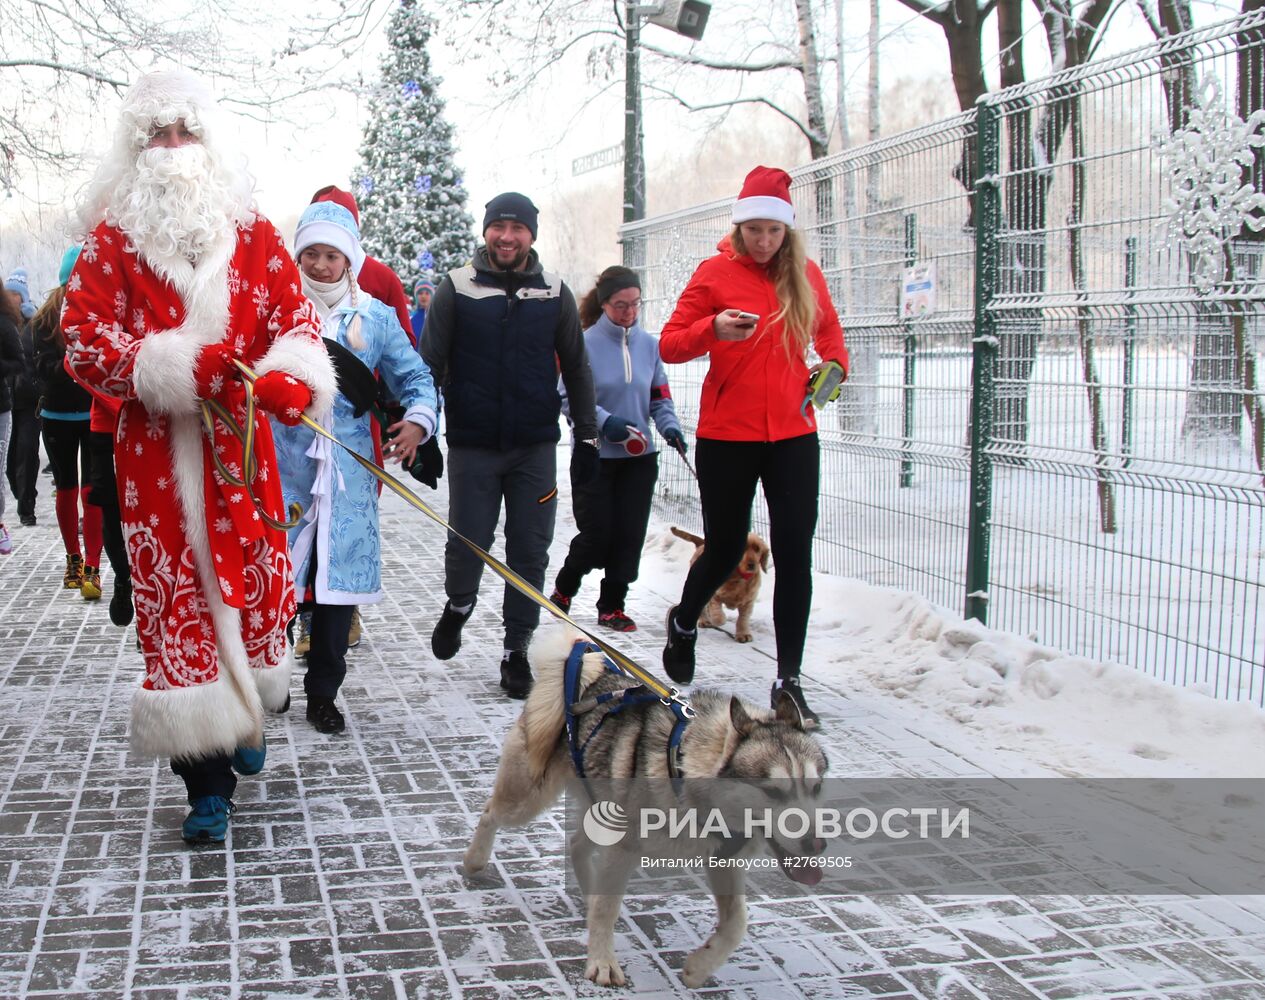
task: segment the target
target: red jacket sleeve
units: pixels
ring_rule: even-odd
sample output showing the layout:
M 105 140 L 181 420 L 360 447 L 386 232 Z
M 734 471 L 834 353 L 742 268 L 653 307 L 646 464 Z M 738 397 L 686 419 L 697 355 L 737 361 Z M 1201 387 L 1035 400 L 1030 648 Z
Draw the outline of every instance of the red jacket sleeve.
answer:
M 715 305 L 712 287 L 708 277 L 709 261 L 705 261 L 697 268 L 679 299 L 672 315 L 661 331 L 659 347 L 662 360 L 668 363 L 682 363 L 709 353 L 716 340 L 713 323 L 716 314 L 720 311 Z
M 834 307 L 825 278 L 818 265 L 810 259 L 807 263 L 807 271 L 810 284 L 816 293 L 817 305 L 817 319 L 816 328 L 813 334 L 813 344 L 817 354 L 823 361 L 836 360 L 842 365 L 846 374 L 849 370 L 849 357 L 844 341 L 843 332 Z

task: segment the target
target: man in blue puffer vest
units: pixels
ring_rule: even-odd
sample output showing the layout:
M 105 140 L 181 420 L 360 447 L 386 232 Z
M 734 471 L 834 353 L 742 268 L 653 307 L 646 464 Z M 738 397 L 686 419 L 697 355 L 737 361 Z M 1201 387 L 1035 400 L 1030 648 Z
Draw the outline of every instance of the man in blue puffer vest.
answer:
M 560 436 L 559 368 L 568 397 L 576 439 L 571 462 L 572 485 L 591 482 L 599 472 L 598 434 L 593 383 L 574 296 L 558 276 L 543 270 L 532 244 L 536 240 L 538 209 L 525 195 L 508 191 L 487 202 L 483 227 L 485 246 L 478 248 L 471 264 L 445 275 L 432 298 L 421 340 L 421 353 L 443 393 L 449 468 L 449 522 L 455 531 L 490 550 L 503 499 L 506 510 L 505 545 L 507 565 L 539 590 L 543 586 L 557 507 L 556 446 Z M 473 612 L 484 563 L 459 540 L 450 534 L 445 551 L 445 587 L 448 600 L 432 635 L 432 649 L 437 659 L 448 660 L 460 650 L 462 628 Z M 511 698 L 525 698 L 533 681 L 525 650 L 539 621 L 539 607 L 507 584 L 503 604 L 505 634 L 500 683 Z

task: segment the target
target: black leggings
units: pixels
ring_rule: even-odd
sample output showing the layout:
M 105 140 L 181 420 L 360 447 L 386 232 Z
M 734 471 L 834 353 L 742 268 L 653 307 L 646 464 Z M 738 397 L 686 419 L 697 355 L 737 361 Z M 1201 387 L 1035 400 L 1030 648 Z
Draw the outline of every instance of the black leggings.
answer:
M 677 623 L 693 628 L 708 601 L 741 560 L 750 526 L 756 485 L 762 483 L 769 510 L 770 540 L 775 571 L 773 610 L 779 678 L 798 677 L 801 668 L 812 594 L 812 545 L 816 525 L 819 482 L 819 438 L 813 433 L 776 442 L 737 442 L 697 439 L 696 461 L 707 547 L 689 572 L 675 618 Z
M 89 420 L 59 420 L 45 417 L 42 422 L 42 435 L 53 473 L 55 488 L 59 490 L 74 489 L 90 483 L 90 471 L 88 447 Z

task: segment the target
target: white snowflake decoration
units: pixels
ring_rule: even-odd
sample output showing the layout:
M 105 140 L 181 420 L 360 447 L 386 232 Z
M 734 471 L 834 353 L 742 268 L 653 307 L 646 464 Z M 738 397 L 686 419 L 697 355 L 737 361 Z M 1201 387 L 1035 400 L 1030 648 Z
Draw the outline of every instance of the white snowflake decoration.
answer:
M 1258 133 L 1265 120 L 1265 111 L 1255 110 L 1245 122 L 1225 109 L 1218 78 L 1205 75 L 1194 97 L 1186 127 L 1156 142 L 1159 153 L 1169 159 L 1171 193 L 1163 204 L 1167 217 L 1167 242 L 1170 247 L 1184 246 L 1192 258 L 1192 280 L 1200 294 L 1210 294 L 1226 277 L 1223 245 L 1244 227 L 1256 233 L 1265 227 L 1265 197 L 1249 183 L 1243 183 L 1243 169 L 1254 164 L 1254 150 L 1265 145 L 1265 136 Z

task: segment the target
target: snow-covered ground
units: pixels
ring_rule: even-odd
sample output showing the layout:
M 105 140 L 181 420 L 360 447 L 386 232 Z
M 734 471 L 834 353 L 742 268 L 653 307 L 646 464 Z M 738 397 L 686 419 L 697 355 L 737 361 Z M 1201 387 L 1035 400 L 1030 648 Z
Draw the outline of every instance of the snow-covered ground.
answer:
M 1026 639 L 983 627 L 912 594 L 817 573 L 804 674 L 860 700 L 897 705 L 902 714 L 916 713 L 926 734 L 997 776 L 1059 775 L 1085 777 L 1265 777 L 1265 710 L 1247 703 L 1227 703 L 1190 689 L 1179 689 L 1125 666 L 1069 656 Z M 639 585 L 670 593 L 679 592 L 694 546 L 673 535 L 656 515 L 647 543 Z M 773 646 L 772 597 L 776 567 L 764 585 L 754 614 L 755 644 Z

